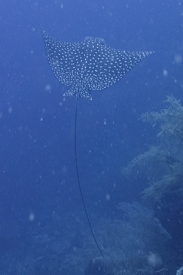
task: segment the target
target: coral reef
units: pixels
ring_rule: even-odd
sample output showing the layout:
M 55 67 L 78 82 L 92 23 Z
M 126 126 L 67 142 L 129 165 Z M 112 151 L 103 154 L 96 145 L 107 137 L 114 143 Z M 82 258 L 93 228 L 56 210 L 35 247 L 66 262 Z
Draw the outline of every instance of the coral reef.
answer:
M 158 145 L 154 146 L 151 146 L 148 151 L 134 158 L 130 164 L 125 168 L 123 170 L 124 174 L 137 179 L 140 177 L 144 179 L 148 186 L 142 193 L 144 198 L 154 203 L 162 203 L 167 194 L 178 191 L 183 193 L 183 120 L 183 106 L 181 106 L 180 101 L 176 100 L 173 96 L 169 96 L 165 102 L 170 105 L 166 108 L 159 112 L 144 113 L 141 117 L 142 121 L 151 123 L 154 126 L 159 125 L 159 129 L 155 143 Z
M 128 204 L 120 203 L 118 209 L 120 217 L 117 219 L 102 219 L 98 220 L 97 216 L 93 216 L 92 219 L 95 225 L 95 232 L 106 259 L 100 257 L 91 237 L 90 233 L 85 225 L 85 221 L 81 213 L 70 217 L 62 217 L 54 214 L 51 222 L 47 225 L 40 228 L 41 234 L 35 232 L 30 241 L 30 245 L 24 253 L 24 257 L 14 255 L 14 263 L 12 260 L 10 268 L 8 256 L 1 259 L 2 266 L 0 266 L 1 275 L 9 274 L 30 275 L 44 274 L 57 275 L 61 274 L 68 275 L 74 274 L 81 275 L 88 275 L 92 274 L 105 275 L 120 275 L 125 274 L 127 275 L 136 274 L 137 270 L 153 272 L 167 266 L 169 257 L 167 254 L 167 246 L 170 236 L 154 216 L 153 213 L 136 203 L 132 204 Z M 58 232 L 54 229 L 59 228 L 65 223 L 67 230 L 62 230 Z M 156 258 L 152 265 L 152 259 Z M 9 268 L 7 272 L 6 266 Z
M 128 166 L 122 170 L 128 182 L 128 180 L 136 184 L 143 182 L 144 189 L 142 192 L 142 198 L 146 205 L 151 206 L 154 210 L 155 214 L 159 219 L 164 228 L 168 231 L 172 238 L 171 245 L 172 253 L 174 253 L 174 259 L 176 259 L 176 266 L 182 266 L 182 259 L 181 257 L 183 241 L 183 232 L 182 228 L 183 220 L 182 212 L 183 206 L 183 106 L 179 103 L 181 102 L 170 95 L 165 102 L 168 107 L 158 112 L 152 112 L 143 114 L 141 118 L 142 122 L 149 122 L 154 127 L 158 127 L 158 131 L 157 136 L 154 137 L 154 146 L 151 146 L 149 150 L 134 158 Z

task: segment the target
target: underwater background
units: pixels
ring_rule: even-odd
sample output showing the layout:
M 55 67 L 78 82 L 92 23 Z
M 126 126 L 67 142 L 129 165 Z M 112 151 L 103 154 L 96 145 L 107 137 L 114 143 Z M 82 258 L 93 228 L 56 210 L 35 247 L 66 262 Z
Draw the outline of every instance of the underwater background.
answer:
M 155 274 L 183 274 L 183 212 L 183 31 L 183 2 L 176 0 L 156 1 L 136 0 L 60 0 L 54 1 L 10 0 L 0 2 L 0 167 L 0 274 L 54 275 L 59 274 L 111 275 L 134 274 L 142 275 Z M 114 85 L 102 91 L 92 91 L 92 101 L 82 98 L 78 98 L 77 149 L 78 166 L 81 184 L 87 209 L 94 232 L 105 257 L 105 261 L 101 256 L 92 238 L 84 212 L 77 181 L 74 152 L 74 133 L 75 97 L 62 97 L 67 87 L 58 82 L 51 70 L 46 59 L 39 22 L 49 34 L 57 40 L 69 42 L 79 42 L 88 36 L 103 38 L 107 46 L 121 50 L 132 51 L 154 51 L 154 54 L 144 59 L 121 80 Z

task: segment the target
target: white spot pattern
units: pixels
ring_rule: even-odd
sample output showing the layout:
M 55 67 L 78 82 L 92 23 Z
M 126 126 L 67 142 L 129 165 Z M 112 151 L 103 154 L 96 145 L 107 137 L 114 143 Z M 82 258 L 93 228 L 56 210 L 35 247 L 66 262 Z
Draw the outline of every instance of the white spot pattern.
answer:
M 72 87 L 63 95 L 68 95 L 72 96 L 75 95 L 91 99 L 91 90 L 102 90 L 117 82 L 122 78 L 138 63 L 147 56 L 154 53 L 150 51 L 140 52 L 132 52 L 120 51 L 106 46 L 104 40 L 99 38 L 86 37 L 81 43 L 69 43 L 56 41 L 51 37 L 42 29 L 42 32 L 46 54 L 50 65 L 56 77 L 61 83 Z

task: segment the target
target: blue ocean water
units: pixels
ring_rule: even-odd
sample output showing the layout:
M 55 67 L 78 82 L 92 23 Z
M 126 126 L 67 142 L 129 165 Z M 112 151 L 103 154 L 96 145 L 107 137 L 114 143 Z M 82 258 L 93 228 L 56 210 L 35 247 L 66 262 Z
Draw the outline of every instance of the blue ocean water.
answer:
M 159 111 L 166 106 L 163 102 L 167 95 L 172 95 L 177 99 L 183 101 L 182 55 L 183 51 L 183 3 L 177 0 L 157 1 L 134 0 L 112 1 L 97 0 L 21 1 L 10 0 L 0 2 L 0 149 L 1 153 L 0 178 L 0 274 L 74 274 L 127 274 L 133 271 L 128 265 L 124 265 L 134 254 L 127 255 L 125 249 L 116 246 L 112 250 L 110 243 L 118 230 L 117 226 L 113 228 L 116 219 L 123 219 L 117 207 L 120 202 L 130 203 L 137 202 L 145 207 L 140 197 L 146 184 L 143 180 L 136 182 L 125 178 L 122 171 L 134 157 L 148 150 L 149 146 L 156 144 L 156 129 L 138 119 L 145 112 Z M 112 271 L 90 271 L 85 267 L 92 258 L 100 256 L 90 234 L 84 213 L 77 182 L 74 153 L 74 131 L 75 97 L 62 97 L 67 88 L 56 80 L 47 61 L 38 20 L 51 36 L 60 41 L 80 42 L 87 36 L 102 37 L 108 46 L 121 50 L 132 51 L 154 51 L 154 54 L 146 58 L 126 75 L 121 81 L 103 91 L 92 91 L 92 101 L 80 97 L 78 103 L 77 146 L 78 164 L 82 188 L 88 212 L 98 241 L 107 257 L 114 257 L 115 266 Z M 150 239 L 146 248 L 138 247 L 133 248 L 134 253 L 142 255 L 153 253 L 157 262 L 161 259 L 162 263 L 153 272 L 163 269 L 164 275 L 168 269 L 175 273 L 182 264 L 180 258 L 183 242 L 177 249 L 177 243 L 182 242 L 175 233 L 180 234 L 182 227 L 182 221 L 179 216 L 173 222 L 181 225 L 176 229 L 169 228 L 166 218 L 161 220 L 159 214 L 160 223 L 171 237 L 171 242 L 168 246 L 169 255 L 164 256 L 160 246 L 152 249 L 153 244 Z M 169 268 L 167 259 L 173 254 L 174 261 Z M 106 235 L 106 239 L 102 243 L 101 234 Z M 127 242 L 125 248 L 132 244 Z M 176 211 L 182 206 L 178 204 Z

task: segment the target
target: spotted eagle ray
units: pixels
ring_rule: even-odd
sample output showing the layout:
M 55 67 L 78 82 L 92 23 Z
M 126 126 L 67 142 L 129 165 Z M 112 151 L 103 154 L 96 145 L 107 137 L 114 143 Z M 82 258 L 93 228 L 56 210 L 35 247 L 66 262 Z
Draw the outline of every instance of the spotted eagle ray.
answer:
M 45 50 L 49 64 L 56 78 L 63 84 L 70 87 L 68 91 L 63 95 L 68 96 L 76 96 L 75 123 L 74 139 L 75 141 L 75 156 L 77 177 L 81 198 L 88 223 L 94 240 L 99 251 L 104 259 L 104 255 L 100 247 L 93 231 L 87 210 L 80 182 L 77 157 L 76 137 L 77 113 L 77 105 L 78 97 L 84 97 L 92 100 L 91 91 L 98 90 L 102 90 L 114 84 L 122 78 L 144 58 L 153 53 L 152 51 L 128 52 L 119 50 L 106 46 L 105 41 L 100 38 L 86 37 L 81 43 L 73 43 L 57 41 L 54 39 L 41 27 Z

